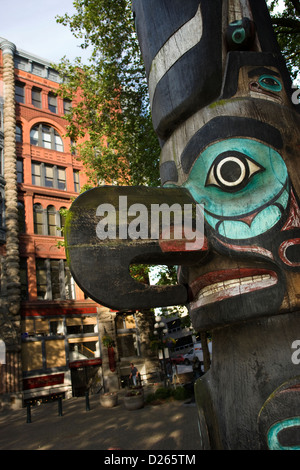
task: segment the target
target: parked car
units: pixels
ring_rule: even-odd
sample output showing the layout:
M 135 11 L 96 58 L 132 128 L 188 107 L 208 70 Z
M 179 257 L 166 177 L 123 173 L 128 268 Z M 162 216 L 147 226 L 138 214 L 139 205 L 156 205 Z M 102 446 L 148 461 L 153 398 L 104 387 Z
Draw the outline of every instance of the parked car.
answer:
M 187 353 L 183 355 L 184 360 L 184 364 L 188 365 L 192 363 L 194 356 L 195 356 L 194 349 L 192 349 Z
M 192 363 L 195 356 L 198 357 L 199 360 L 202 364 L 203 360 L 203 355 L 202 346 L 200 342 L 194 344 L 193 348 L 188 351 L 188 353 L 184 354 L 184 363 L 186 364 L 190 364 Z
M 183 355 L 184 359 L 184 364 L 192 364 L 194 358 L 197 357 L 202 365 L 203 363 L 203 353 L 202 346 L 200 342 L 194 344 L 193 348 L 187 353 Z M 212 344 L 210 341 L 208 344 L 208 348 L 210 355 L 211 358 L 212 356 Z
M 177 355 L 171 358 L 171 362 L 174 364 L 183 364 L 185 360 L 184 356 L 182 355 Z

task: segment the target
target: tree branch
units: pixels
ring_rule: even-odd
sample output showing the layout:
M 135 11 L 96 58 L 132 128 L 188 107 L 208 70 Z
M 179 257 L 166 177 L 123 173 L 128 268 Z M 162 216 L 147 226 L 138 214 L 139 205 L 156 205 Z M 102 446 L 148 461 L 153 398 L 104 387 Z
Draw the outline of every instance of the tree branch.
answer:
M 275 26 L 280 26 L 287 27 L 295 31 L 300 33 L 300 20 L 296 20 L 291 18 L 278 18 L 274 17 L 270 20 L 272 20 L 272 24 Z

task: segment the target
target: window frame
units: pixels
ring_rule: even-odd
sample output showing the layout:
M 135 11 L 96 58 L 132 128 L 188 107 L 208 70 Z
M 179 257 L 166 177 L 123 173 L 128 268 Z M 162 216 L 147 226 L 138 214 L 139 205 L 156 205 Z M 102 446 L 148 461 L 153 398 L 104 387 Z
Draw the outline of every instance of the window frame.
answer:
M 25 84 L 21 82 L 17 81 L 15 84 L 15 100 L 16 102 L 21 104 L 25 104 Z M 16 99 L 20 97 L 22 99 Z M 18 92 L 21 91 L 20 93 Z
M 62 191 L 67 191 L 66 168 L 56 165 L 52 165 L 42 162 L 36 161 L 32 161 L 31 165 L 32 185 L 39 186 Z M 47 170 L 49 170 L 52 169 L 53 173 L 53 178 L 50 178 L 49 173 L 47 176 Z M 35 179 L 40 178 L 40 184 L 36 184 Z M 40 170 L 40 174 L 34 172 L 38 167 Z M 60 177 L 63 173 L 64 178 Z M 53 181 L 53 185 L 49 184 Z
M 32 87 L 31 92 L 31 104 L 35 107 L 39 109 L 43 108 L 42 107 L 42 89 L 41 89 L 37 87 Z
M 41 147 L 49 150 L 53 150 L 59 152 L 64 152 L 64 144 L 62 139 L 60 135 L 56 129 L 52 126 L 47 123 L 38 123 L 33 126 L 30 131 L 30 144 L 34 146 Z M 45 138 L 50 135 L 50 139 Z M 35 134 L 33 137 L 33 133 Z
M 49 111 L 55 114 L 57 114 L 58 108 L 57 101 L 57 97 L 55 93 L 51 92 L 49 92 L 48 95 L 48 107 Z
M 37 296 L 37 300 L 76 300 L 75 282 L 71 275 L 69 268 L 65 259 L 36 258 L 36 274 Z M 43 282 L 39 282 L 39 277 Z

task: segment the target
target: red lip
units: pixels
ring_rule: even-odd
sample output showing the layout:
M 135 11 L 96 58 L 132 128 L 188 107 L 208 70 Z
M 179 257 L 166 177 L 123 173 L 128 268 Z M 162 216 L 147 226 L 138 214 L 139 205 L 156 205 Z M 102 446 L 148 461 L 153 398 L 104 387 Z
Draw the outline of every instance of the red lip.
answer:
M 229 280 L 240 279 L 247 277 L 258 275 L 271 274 L 277 276 L 274 272 L 266 269 L 248 268 L 236 268 L 238 269 L 224 270 L 216 271 L 207 273 L 193 281 L 190 286 L 194 296 L 202 289 L 210 285 Z

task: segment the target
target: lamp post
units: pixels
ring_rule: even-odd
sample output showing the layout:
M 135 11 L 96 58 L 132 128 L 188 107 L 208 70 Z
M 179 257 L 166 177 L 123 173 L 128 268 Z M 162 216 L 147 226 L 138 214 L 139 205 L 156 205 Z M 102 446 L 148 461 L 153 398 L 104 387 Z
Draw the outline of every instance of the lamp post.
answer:
M 164 377 L 164 384 L 166 387 L 166 380 L 167 374 L 165 358 L 165 354 L 163 340 L 163 335 L 168 332 L 168 330 L 165 325 L 160 316 L 156 316 L 155 319 L 156 323 L 154 325 L 154 335 L 158 335 L 160 342 L 162 346 L 163 361 Z

